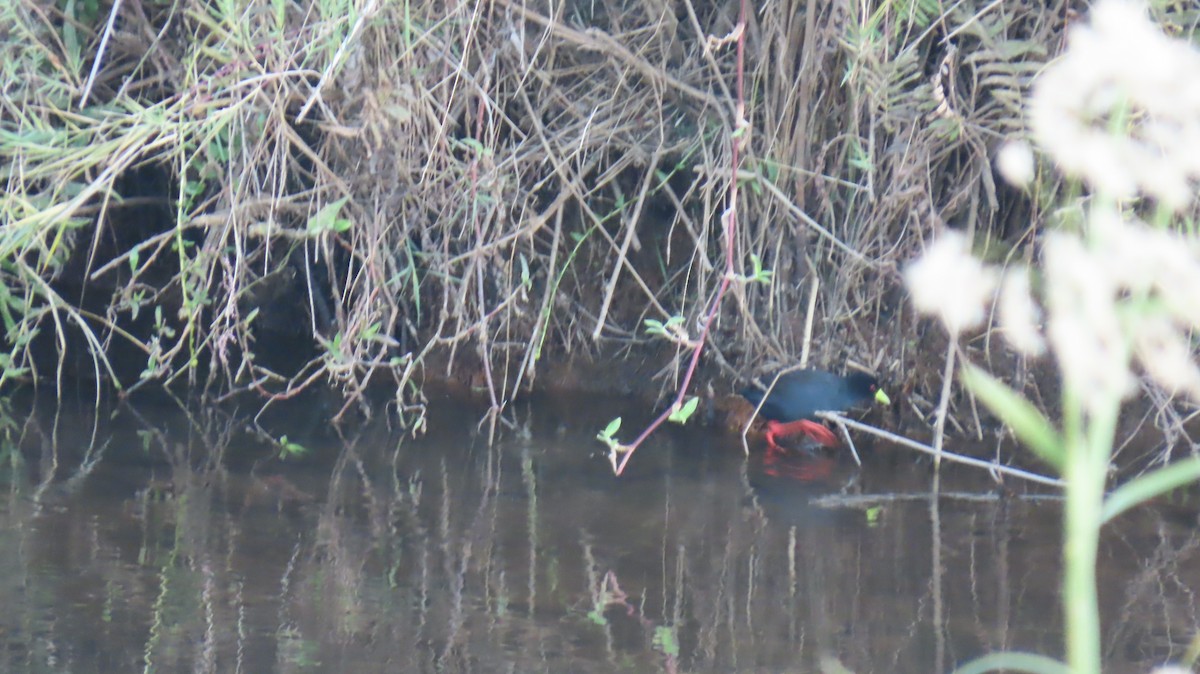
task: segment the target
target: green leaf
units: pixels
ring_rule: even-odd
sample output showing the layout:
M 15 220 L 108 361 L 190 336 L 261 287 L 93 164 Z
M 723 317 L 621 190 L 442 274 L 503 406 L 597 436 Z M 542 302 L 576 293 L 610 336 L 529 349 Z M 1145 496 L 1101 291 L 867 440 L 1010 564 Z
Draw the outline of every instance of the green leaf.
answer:
M 1200 457 L 1191 457 L 1140 476 L 1124 484 L 1111 493 L 1104 503 L 1101 510 L 1101 522 L 1106 523 L 1131 508 L 1146 502 L 1170 491 L 1196 481 L 1200 478 Z
M 130 302 L 130 310 L 132 320 L 137 320 L 141 308 L 145 299 L 145 290 L 138 290 L 133 293 Z
M 983 370 L 970 364 L 964 364 L 961 373 L 962 381 L 996 416 L 1013 430 L 1019 440 L 1061 473 L 1065 460 L 1065 454 L 1061 437 L 1050 423 L 1029 401 Z
M 596 437 L 601 440 L 606 441 L 612 438 L 620 429 L 622 421 L 622 417 L 617 417 L 609 423 L 607 427 Z
M 778 162 L 768 159 L 764 159 L 762 165 L 765 175 L 769 181 L 773 183 L 777 182 L 780 172 L 780 165 Z
M 346 224 L 342 225 L 338 217 L 340 211 L 349 199 L 348 196 L 324 205 L 307 223 L 307 230 L 311 233 L 323 233 L 327 231 L 345 231 L 349 226 L 349 221 L 343 220 Z
M 302 456 L 308 452 L 306 448 L 298 443 L 290 441 L 285 434 L 278 440 L 281 448 L 280 454 L 280 458 L 295 457 Z
M 672 333 L 677 332 L 684 325 L 685 321 L 684 317 L 676 315 L 668 319 L 665 323 L 654 319 L 645 319 L 644 322 L 645 329 L 647 334 L 667 337 L 671 337 Z
M 883 510 L 882 506 L 875 506 L 868 508 L 865 512 L 868 526 L 873 527 L 878 525 L 880 516 Z
M 68 0 L 64 6 L 63 13 L 68 19 L 62 23 L 63 40 L 67 50 L 66 50 L 73 63 L 80 61 L 81 47 L 74 21 L 77 15 L 74 0 Z
M 226 137 L 227 133 L 223 128 L 213 139 L 208 149 L 211 154 L 216 160 L 218 164 L 227 164 L 229 159 L 229 152 Z
M 952 674 L 981 674 L 985 672 L 1000 670 L 1008 670 L 1030 672 L 1037 674 L 1071 674 L 1070 668 L 1064 663 L 1049 657 L 1031 653 L 1017 652 L 1001 652 L 987 655 L 969 662 L 955 670 Z
M 618 417 L 613 420 L 610 423 L 606 428 L 604 432 L 606 435 L 611 437 L 613 435 L 620 429 L 622 421 L 621 417 Z
M 196 197 L 203 193 L 206 188 L 205 184 L 201 181 L 190 181 L 183 184 L 182 190 L 187 196 Z
M 14 362 L 10 354 L 0 354 L 0 375 L 4 378 L 13 378 L 25 376 L 30 370 L 29 368 L 19 367 L 14 367 Z
M 474 138 L 467 137 L 459 140 L 459 143 L 468 148 L 477 156 L 490 156 L 491 152 L 482 142 Z
M 668 420 L 674 423 L 685 424 L 695 412 L 698 406 L 699 396 L 693 396 L 684 403 L 676 407 L 669 416 Z
M 674 628 L 660 625 L 655 627 L 653 639 L 653 644 L 663 653 L 668 656 L 675 657 L 679 655 L 680 648 Z
M 772 270 L 764 270 L 761 258 L 754 254 L 751 254 L 751 258 L 753 273 L 749 279 L 750 281 L 763 283 L 769 285 L 771 281 L 773 274 Z

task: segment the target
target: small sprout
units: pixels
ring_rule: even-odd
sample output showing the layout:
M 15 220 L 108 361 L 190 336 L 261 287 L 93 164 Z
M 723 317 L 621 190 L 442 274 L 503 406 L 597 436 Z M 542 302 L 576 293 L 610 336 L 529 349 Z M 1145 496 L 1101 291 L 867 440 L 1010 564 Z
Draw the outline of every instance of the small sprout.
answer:
M 664 654 L 671 657 L 677 657 L 680 652 L 680 647 L 675 629 L 667 626 L 656 626 L 653 637 L 653 644 Z
M 338 331 L 331 341 L 326 341 L 326 346 L 328 350 L 339 356 L 343 354 L 342 346 L 343 340 L 343 336 L 342 332 Z
M 526 291 L 530 290 L 532 286 L 532 282 L 529 265 L 525 256 L 522 252 L 519 257 L 521 268 L 521 285 Z
M 685 424 L 695 412 L 698 406 L 699 401 L 699 397 L 693 396 L 684 403 L 675 406 L 669 417 L 669 421 L 679 424 Z
M 145 302 L 146 290 L 140 289 L 133 292 L 130 302 L 130 310 L 132 320 L 137 320 L 141 307 Z
M 147 365 L 139 374 L 139 380 L 144 381 L 153 378 L 159 370 L 160 364 L 158 342 L 158 337 L 153 337 L 152 341 L 154 345 L 147 357 Z
M 882 506 L 874 506 L 868 508 L 865 512 L 867 524 L 872 527 L 877 526 L 883 510 Z
M 661 336 L 677 344 L 685 346 L 690 346 L 689 336 L 683 327 L 685 322 L 684 317 L 676 315 L 664 322 L 652 319 L 643 320 L 647 335 Z
M 614 449 L 617 443 L 613 436 L 619 431 L 622 421 L 622 417 L 617 417 L 609 423 L 607 427 L 597 435 L 597 439 Z
M 291 442 L 285 434 L 279 439 L 280 451 L 280 458 L 285 459 L 291 457 L 299 457 L 308 453 L 308 449 L 296 442 Z
M 764 269 L 762 261 L 757 255 L 751 254 L 751 260 L 753 273 L 746 280 L 752 282 L 757 282 L 770 285 L 773 275 L 773 271 Z
M 629 451 L 630 447 L 619 442 L 614 436 L 620 428 L 622 419 L 618 417 L 609 423 L 605 429 L 597 434 L 596 438 L 607 446 L 609 450 L 608 457 L 615 471 L 617 470 L 619 456 Z
M 492 150 L 477 139 L 468 137 L 460 139 L 458 143 L 469 149 L 478 157 L 489 157 L 493 154 Z
M 377 321 L 373 323 L 363 330 L 361 337 L 362 341 L 370 341 L 375 339 L 378 335 L 381 328 L 381 323 Z
M 644 319 L 645 330 L 648 335 L 651 335 L 667 337 L 668 333 L 666 326 L 663 322 L 655 319 Z

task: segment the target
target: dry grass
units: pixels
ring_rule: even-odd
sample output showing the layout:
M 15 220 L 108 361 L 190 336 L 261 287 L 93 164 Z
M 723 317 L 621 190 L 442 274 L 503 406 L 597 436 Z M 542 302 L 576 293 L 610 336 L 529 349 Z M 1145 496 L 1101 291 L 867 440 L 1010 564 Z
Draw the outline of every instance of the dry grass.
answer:
M 933 231 L 963 228 L 992 256 L 1029 256 L 1030 224 L 1060 188 L 1049 182 L 1030 199 L 996 185 L 989 157 L 1001 140 L 1023 134 L 1020 100 L 1032 76 L 1060 46 L 1072 3 L 771 3 L 752 5 L 744 35 L 736 34 L 737 5 L 638 0 L 573 3 L 496 2 L 191 2 L 169 5 L 57 5 L 21 0 L 0 11 L 5 91 L 0 103 L 4 280 L 8 380 L 28 376 L 35 333 L 54 336 L 54 354 L 89 348 L 93 375 L 127 390 L 148 382 L 189 382 L 216 398 L 250 390 L 275 399 L 330 382 L 368 413 L 362 394 L 375 380 L 394 379 L 402 410 L 416 401 L 411 379 L 434 362 L 486 389 L 495 409 L 534 382 L 545 359 L 643 347 L 642 320 L 681 317 L 693 337 L 722 279 L 727 245 L 747 275 L 754 254 L 774 273 L 769 284 L 735 283 L 705 348 L 709 374 L 731 376 L 792 360 L 800 353 L 811 279 L 818 279 L 813 360 L 831 364 L 852 360 L 901 380 L 927 354 L 899 291 L 899 268 Z M 732 192 L 731 149 L 741 147 L 737 238 L 725 242 L 721 220 Z M 146 366 L 103 374 L 117 342 L 129 345 Z M 736 45 L 743 37 L 746 127 L 738 129 Z M 669 390 L 682 375 L 683 350 L 660 384 Z M 1188 18 L 1162 10 L 1168 23 Z

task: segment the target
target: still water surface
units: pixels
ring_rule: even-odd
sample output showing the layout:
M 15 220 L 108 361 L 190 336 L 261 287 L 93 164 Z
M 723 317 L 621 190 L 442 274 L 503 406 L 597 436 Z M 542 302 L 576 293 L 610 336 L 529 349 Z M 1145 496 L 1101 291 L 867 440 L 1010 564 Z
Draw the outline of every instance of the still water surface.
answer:
M 20 445 L 22 461 L 3 460 L 0 539 L 0 672 L 812 672 L 844 666 L 853 672 L 941 672 L 994 649 L 1023 649 L 1058 656 L 1062 639 L 1058 592 L 1059 504 L 1047 490 L 1010 483 L 1003 493 L 978 472 L 945 467 L 936 488 L 928 463 L 902 450 L 867 444 L 861 470 L 844 456 L 802 457 L 768 465 L 761 456 L 744 457 L 739 440 L 706 430 L 666 429 L 641 448 L 625 477 L 615 479 L 593 436 L 614 415 L 631 413 L 620 401 L 553 400 L 518 407 L 492 446 L 475 430 L 479 412 L 443 404 L 420 439 L 407 437 L 381 420 L 337 434 L 320 422 L 329 412 L 293 407 L 259 428 L 273 438 L 285 434 L 308 449 L 306 456 L 281 460 L 245 423 L 220 414 L 190 415 L 163 405 L 101 411 L 97 427 L 89 414 L 38 408 L 4 446 Z M 1107 663 L 1113 672 L 1138 672 L 1182 655 L 1200 623 L 1200 543 L 1194 514 L 1179 508 L 1134 512 L 1106 530 L 1101 571 Z

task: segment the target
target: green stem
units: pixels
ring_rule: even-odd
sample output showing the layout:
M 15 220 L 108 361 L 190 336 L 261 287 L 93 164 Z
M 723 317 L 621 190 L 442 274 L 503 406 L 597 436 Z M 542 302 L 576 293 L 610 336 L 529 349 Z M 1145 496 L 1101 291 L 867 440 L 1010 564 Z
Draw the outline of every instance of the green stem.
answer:
M 1119 401 L 1113 401 L 1108 414 L 1098 414 L 1081 424 L 1069 440 L 1072 446 L 1065 469 L 1067 491 L 1064 554 L 1064 607 L 1067 637 L 1067 660 L 1072 672 L 1100 673 L 1101 669 L 1099 605 L 1096 578 L 1096 567 L 1104 492 Z
M 1065 540 L 1064 547 L 1064 604 L 1067 640 L 1067 659 L 1073 672 L 1099 672 L 1099 624 L 1095 566 L 1098 544 L 1097 514 L 1101 505 L 1102 488 L 1097 495 L 1086 461 L 1073 461 L 1068 463 Z

